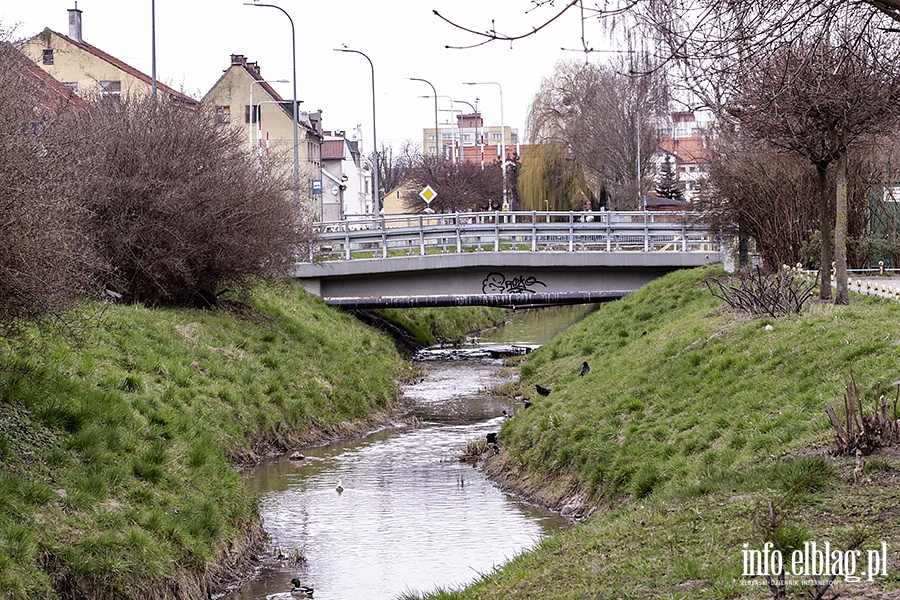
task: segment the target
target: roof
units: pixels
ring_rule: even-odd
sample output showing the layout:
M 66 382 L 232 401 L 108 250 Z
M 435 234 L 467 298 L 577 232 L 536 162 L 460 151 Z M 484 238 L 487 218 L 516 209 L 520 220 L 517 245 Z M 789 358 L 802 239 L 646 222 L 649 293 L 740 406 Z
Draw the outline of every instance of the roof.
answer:
M 50 32 L 67 41 L 77 47 L 109 63 L 124 72 L 144 82 L 149 85 L 153 84 L 151 76 L 144 73 L 113 56 L 86 42 L 79 42 L 67 36 L 46 28 L 43 33 Z M 168 94 L 173 101 L 179 102 L 190 105 L 199 105 L 199 101 L 162 83 L 157 81 L 156 85 L 158 90 Z
M 340 139 L 336 140 L 326 140 L 322 142 L 321 149 L 321 156 L 322 160 L 336 160 L 338 159 L 343 160 L 345 157 L 344 149 L 345 141 Z
M 213 85 L 204 97 L 204 100 L 215 90 L 226 76 L 231 68 L 239 68 L 245 72 L 249 77 L 258 83 L 258 87 L 264 91 L 271 99 L 277 102 L 279 107 L 293 120 L 293 111 L 290 99 L 284 99 L 278 93 L 262 76 L 256 62 L 248 62 L 244 55 L 232 55 L 231 57 L 231 65 L 220 77 Z M 318 135 L 318 132 L 308 117 L 304 119 L 302 115 L 298 114 L 298 124 L 310 131 Z
M 0 54 L 13 65 L 22 76 L 26 84 L 34 93 L 34 99 L 41 108 L 56 113 L 72 108 L 79 109 L 84 108 L 88 105 L 83 99 L 79 97 L 67 86 L 50 75 L 11 44 L 7 42 L 0 42 Z

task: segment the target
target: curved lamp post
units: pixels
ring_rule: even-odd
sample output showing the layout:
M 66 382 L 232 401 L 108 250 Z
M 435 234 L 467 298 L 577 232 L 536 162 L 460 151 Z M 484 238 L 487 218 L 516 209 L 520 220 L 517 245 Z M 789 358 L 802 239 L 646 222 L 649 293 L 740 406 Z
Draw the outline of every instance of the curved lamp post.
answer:
M 420 78 L 407 78 L 410 80 L 424 82 L 431 86 L 434 94 L 434 108 L 435 130 L 435 156 L 438 157 L 438 152 L 439 144 L 441 144 L 439 128 L 438 127 L 438 105 L 437 98 L 438 98 L 435 87 L 430 81 Z
M 299 148 L 298 135 L 299 125 L 297 95 L 296 43 L 296 38 L 294 24 L 292 19 L 287 11 L 277 5 L 269 4 L 264 4 L 255 2 L 251 3 L 245 2 L 244 5 L 262 7 L 269 7 L 274 8 L 282 12 L 288 19 L 291 25 L 292 39 L 293 83 L 293 96 L 292 100 L 293 124 L 294 166 L 294 191 L 295 201 L 299 207 L 300 193 L 299 160 Z
M 345 48 L 334 49 L 334 51 L 346 52 L 360 54 L 369 62 L 371 71 L 372 97 L 373 140 L 374 167 L 373 186 L 373 205 L 375 216 L 379 215 L 380 209 L 379 164 L 376 131 L 376 107 L 375 76 L 374 67 L 370 58 L 364 53 L 360 51 Z
M 249 138 L 251 155 L 254 151 L 254 138 L 253 134 L 254 126 L 253 117 L 255 116 L 257 120 L 257 127 L 260 120 L 260 115 L 258 112 L 254 113 L 253 92 L 253 88 L 254 84 L 269 83 L 286 83 L 289 81 L 285 79 L 274 80 L 270 82 L 262 79 L 254 79 L 250 84 L 249 88 L 250 108 L 249 125 L 250 133 Z
M 505 124 L 503 114 L 503 103 L 502 86 L 497 82 L 464 82 L 465 85 L 497 85 L 500 91 L 501 128 L 501 143 L 502 147 L 501 151 L 503 188 L 503 197 L 504 203 L 508 205 L 507 179 L 506 174 L 507 169 L 506 152 L 506 145 Z

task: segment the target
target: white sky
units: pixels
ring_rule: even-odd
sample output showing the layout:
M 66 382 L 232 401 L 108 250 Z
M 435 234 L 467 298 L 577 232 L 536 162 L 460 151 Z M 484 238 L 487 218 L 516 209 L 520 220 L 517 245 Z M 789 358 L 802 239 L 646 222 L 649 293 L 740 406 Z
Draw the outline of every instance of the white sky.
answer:
M 372 124 L 372 88 L 369 64 L 362 55 L 332 51 L 343 46 L 363 52 L 373 61 L 375 71 L 377 142 L 398 148 L 407 138 L 421 145 L 422 128 L 434 126 L 434 102 L 430 85 L 406 78 L 415 77 L 429 80 L 437 90 L 440 123 L 450 121 L 450 98 L 477 104 L 486 125 L 501 123 L 500 87 L 505 125 L 516 128 L 524 141 L 526 113 L 542 77 L 550 76 L 558 60 L 584 60 L 584 53 L 560 48 L 581 48 L 581 16 L 574 8 L 537 35 L 510 44 L 499 42 L 468 50 L 446 49 L 445 45 L 463 46 L 479 41 L 473 36 L 450 26 L 433 14 L 433 9 L 456 22 L 479 31 L 489 30 L 493 19 L 497 30 L 509 35 L 521 34 L 560 10 L 561 3 L 525 14 L 533 5 L 527 0 L 260 0 L 264 3 L 279 5 L 290 14 L 296 28 L 298 96 L 303 101 L 302 110 L 322 110 L 325 130 L 346 129 L 349 137 L 357 125 L 361 125 L 365 151 L 371 150 Z M 262 76 L 269 80 L 292 79 L 291 34 L 289 19 L 276 8 L 245 6 L 242 0 L 155 0 L 157 79 L 200 99 L 230 65 L 230 54 L 241 54 L 260 65 Z M 151 0 L 78 0 L 78 8 L 83 11 L 83 39 L 149 75 L 151 71 Z M 0 27 L 14 30 L 13 39 L 29 38 L 47 27 L 68 36 L 68 9 L 74 7 L 74 0 L 1 0 Z M 589 20 L 586 35 L 591 46 L 603 49 L 605 36 L 599 25 Z M 292 96 L 292 83 L 272 84 L 285 99 Z M 496 82 L 501 85 L 463 85 L 463 81 Z M 465 104 L 453 104 L 453 109 L 471 111 Z M 604 60 L 604 54 L 591 56 L 591 61 Z

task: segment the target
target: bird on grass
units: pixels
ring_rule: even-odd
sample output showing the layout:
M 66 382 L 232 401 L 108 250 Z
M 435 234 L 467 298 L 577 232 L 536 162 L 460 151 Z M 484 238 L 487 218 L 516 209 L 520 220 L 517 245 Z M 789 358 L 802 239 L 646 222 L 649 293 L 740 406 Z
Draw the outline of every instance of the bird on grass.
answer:
M 578 375 L 582 377 L 590 371 L 590 367 L 587 361 L 584 361 L 580 371 Z
M 526 409 L 532 406 L 534 404 L 529 400 L 526 399 L 522 401 L 525 409 Z
M 487 444 L 496 444 L 497 442 L 497 434 L 496 432 L 486 433 L 486 440 Z
M 310 586 L 302 585 L 299 578 L 293 578 L 290 583 L 294 586 L 291 591 L 292 594 L 298 594 L 302 597 L 313 598 L 314 589 Z
M 546 388 L 536 383 L 535 388 L 537 392 L 537 393 L 543 396 L 548 396 L 551 392 L 552 390 L 550 388 Z

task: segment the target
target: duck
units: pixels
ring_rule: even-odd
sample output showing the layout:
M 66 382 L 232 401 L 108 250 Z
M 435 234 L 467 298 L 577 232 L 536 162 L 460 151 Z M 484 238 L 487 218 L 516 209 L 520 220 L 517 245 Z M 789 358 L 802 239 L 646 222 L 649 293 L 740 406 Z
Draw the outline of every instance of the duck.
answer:
M 302 597 L 309 598 L 313 598 L 314 589 L 310 586 L 302 585 L 299 578 L 293 578 L 290 583 L 294 586 L 291 590 L 291 593 L 300 595 Z
M 336 490 L 338 494 L 341 494 L 344 490 L 341 479 L 339 479 L 337 483 Z

